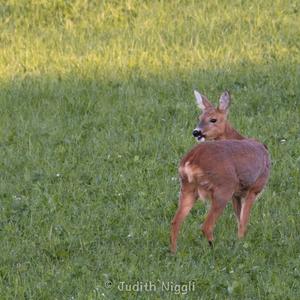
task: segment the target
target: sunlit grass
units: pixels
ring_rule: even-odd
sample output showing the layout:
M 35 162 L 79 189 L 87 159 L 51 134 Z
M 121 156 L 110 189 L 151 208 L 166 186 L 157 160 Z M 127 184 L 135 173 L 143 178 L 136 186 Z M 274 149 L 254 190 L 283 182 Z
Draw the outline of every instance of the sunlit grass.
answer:
M 1 34 L 5 47 L 1 47 L 1 75 L 2 79 L 28 72 L 40 74 L 45 72 L 58 73 L 66 73 L 78 68 L 83 72 L 89 72 L 91 66 L 96 66 L 107 75 L 116 71 L 127 74 L 138 69 L 142 74 L 166 72 L 177 70 L 189 71 L 193 68 L 210 69 L 219 67 L 230 69 L 231 65 L 247 63 L 262 64 L 278 61 L 299 62 L 299 32 L 297 27 L 298 7 L 296 2 L 288 4 L 284 1 L 277 1 L 271 4 L 263 1 L 244 4 L 240 1 L 232 1 L 230 5 L 225 1 L 211 1 L 201 4 L 190 1 L 184 4 L 180 1 L 145 3 L 137 1 L 125 1 L 118 5 L 109 1 L 96 3 L 53 1 L 37 1 L 30 4 L 26 1 L 6 1 L 2 6 L 2 15 Z

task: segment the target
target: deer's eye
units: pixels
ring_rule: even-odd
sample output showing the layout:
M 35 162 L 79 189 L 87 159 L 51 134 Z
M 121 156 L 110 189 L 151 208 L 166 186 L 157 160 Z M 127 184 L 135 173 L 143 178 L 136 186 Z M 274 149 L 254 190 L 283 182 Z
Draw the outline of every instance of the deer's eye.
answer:
M 210 119 L 211 124 L 212 123 L 216 123 L 217 121 L 217 119 Z

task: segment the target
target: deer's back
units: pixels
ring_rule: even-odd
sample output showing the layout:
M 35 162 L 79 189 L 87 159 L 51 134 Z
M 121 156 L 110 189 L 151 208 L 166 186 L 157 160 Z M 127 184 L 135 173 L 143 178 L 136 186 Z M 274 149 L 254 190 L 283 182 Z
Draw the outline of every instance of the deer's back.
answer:
M 200 143 L 184 156 L 181 161 L 179 170 L 181 178 L 196 183 L 204 188 L 208 189 L 214 186 L 220 186 L 224 185 L 233 186 L 236 192 L 248 189 L 262 178 L 263 186 L 267 180 L 269 172 L 270 163 L 268 151 L 264 145 L 254 140 L 248 139 L 242 140 L 224 140 Z

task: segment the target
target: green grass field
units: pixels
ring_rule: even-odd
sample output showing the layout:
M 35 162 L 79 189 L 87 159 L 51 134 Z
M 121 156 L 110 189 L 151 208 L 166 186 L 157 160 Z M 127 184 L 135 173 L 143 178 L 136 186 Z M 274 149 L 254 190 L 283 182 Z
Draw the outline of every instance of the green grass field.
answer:
M 300 1 L 217 1 L 126 1 L 0 0 L 0 223 L 0 299 L 182 299 L 291 299 L 300 299 L 300 8 Z M 199 113 L 192 94 L 195 87 L 215 103 L 224 89 L 230 89 L 233 99 L 230 114 L 231 123 L 244 135 L 257 138 L 268 145 L 272 159 L 272 171 L 268 186 L 252 210 L 248 236 L 242 241 L 237 241 L 237 226 L 230 203 L 216 226 L 214 250 L 210 249 L 199 229 L 208 208 L 198 202 L 181 228 L 176 257 L 169 254 L 169 227 L 177 206 L 179 187 L 177 169 L 180 158 L 196 143 L 191 134 Z M 152 284 L 152 291 L 122 291 L 122 281 L 133 288 L 134 283 Z M 184 292 L 184 284 L 194 283 L 194 289 Z M 173 291 L 163 288 L 163 284 L 173 286 Z

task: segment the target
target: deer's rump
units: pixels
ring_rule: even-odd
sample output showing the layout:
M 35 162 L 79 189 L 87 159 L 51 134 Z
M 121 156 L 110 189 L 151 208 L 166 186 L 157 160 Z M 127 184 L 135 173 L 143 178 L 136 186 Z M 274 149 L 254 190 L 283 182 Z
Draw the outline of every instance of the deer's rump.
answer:
M 231 185 L 236 192 L 248 189 L 263 178 L 261 185 L 265 184 L 268 177 L 270 165 L 270 161 L 268 152 L 264 145 L 254 140 L 248 139 L 242 140 L 224 140 L 200 143 L 185 155 L 181 161 L 179 171 L 182 180 L 187 179 L 189 182 L 204 186 L 205 183 L 206 188 L 217 186 Z

